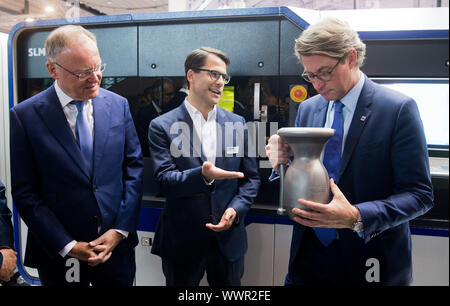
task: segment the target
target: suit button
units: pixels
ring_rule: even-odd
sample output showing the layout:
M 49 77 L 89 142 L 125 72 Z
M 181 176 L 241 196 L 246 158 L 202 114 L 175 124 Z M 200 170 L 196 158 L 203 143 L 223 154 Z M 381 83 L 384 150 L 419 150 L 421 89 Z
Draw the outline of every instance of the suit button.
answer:
M 97 185 L 93 185 L 93 191 L 96 192 L 98 191 L 98 186 Z

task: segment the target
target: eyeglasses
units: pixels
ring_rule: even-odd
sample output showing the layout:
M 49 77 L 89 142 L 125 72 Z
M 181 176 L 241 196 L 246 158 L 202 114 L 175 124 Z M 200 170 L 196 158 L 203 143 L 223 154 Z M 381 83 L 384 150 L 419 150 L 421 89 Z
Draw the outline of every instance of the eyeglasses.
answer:
M 317 79 L 323 82 L 327 82 L 330 81 L 332 76 L 331 76 L 334 71 L 343 58 L 340 58 L 336 64 L 328 71 L 323 71 L 316 74 L 313 73 L 305 72 L 302 73 L 302 77 L 308 82 L 312 83 L 313 79 Z
M 92 74 L 93 73 L 99 72 L 103 72 L 105 70 L 106 66 L 106 64 L 100 64 L 95 67 L 96 68 L 85 70 L 79 73 L 72 72 L 56 62 L 53 63 L 76 77 L 81 81 L 87 80 Z
M 218 81 L 221 76 L 224 81 L 224 84 L 228 84 L 230 82 L 231 76 L 227 74 L 223 74 L 215 70 L 212 70 L 200 68 L 191 68 L 195 71 L 208 71 L 211 78 L 211 80 Z

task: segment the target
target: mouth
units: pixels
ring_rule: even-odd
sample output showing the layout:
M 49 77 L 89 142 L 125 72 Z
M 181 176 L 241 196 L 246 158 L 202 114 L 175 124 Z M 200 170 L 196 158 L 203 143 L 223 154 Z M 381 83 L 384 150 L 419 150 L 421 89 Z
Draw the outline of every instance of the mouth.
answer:
M 329 89 L 323 88 L 325 89 L 317 90 L 318 93 L 322 95 L 326 95 L 330 93 L 331 91 L 331 89 Z
M 220 97 L 222 95 L 222 91 L 219 89 L 210 88 L 209 91 L 213 93 L 215 95 Z
M 94 84 L 90 84 L 85 87 L 85 89 L 90 90 L 97 88 L 98 84 L 99 83 L 92 83 Z

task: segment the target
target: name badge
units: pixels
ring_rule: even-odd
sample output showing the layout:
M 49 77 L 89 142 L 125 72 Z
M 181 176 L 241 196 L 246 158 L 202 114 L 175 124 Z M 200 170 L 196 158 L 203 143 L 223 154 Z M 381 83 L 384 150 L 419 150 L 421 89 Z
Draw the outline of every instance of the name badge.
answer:
M 227 155 L 238 154 L 239 150 L 239 147 L 235 146 L 237 147 L 226 147 L 226 153 Z

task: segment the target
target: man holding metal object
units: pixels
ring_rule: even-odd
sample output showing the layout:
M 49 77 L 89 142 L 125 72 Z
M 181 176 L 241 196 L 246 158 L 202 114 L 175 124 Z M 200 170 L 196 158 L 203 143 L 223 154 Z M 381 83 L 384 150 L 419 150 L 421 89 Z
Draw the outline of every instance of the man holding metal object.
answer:
M 416 103 L 413 99 L 374 83 L 360 70 L 365 56 L 365 45 L 347 24 L 331 17 L 305 29 L 295 43 L 295 51 L 304 68 L 303 78 L 314 86 L 318 94 L 300 104 L 295 125 L 299 127 L 330 127 L 337 130 L 326 146 L 323 155 L 323 162 L 330 176 L 331 200 L 327 205 L 298 198 L 299 203 L 309 210 L 295 208 L 291 211 L 295 214 L 288 273 L 286 277 L 286 285 L 343 285 L 409 285 L 412 281 L 411 237 L 408 221 L 426 213 L 433 206 L 433 194 L 428 161 L 427 147 L 422 124 Z M 280 164 L 288 164 L 291 153 L 289 146 L 277 135 L 272 135 L 265 149 L 273 168 L 278 172 Z M 321 229 L 330 239 L 324 244 L 317 229 Z

